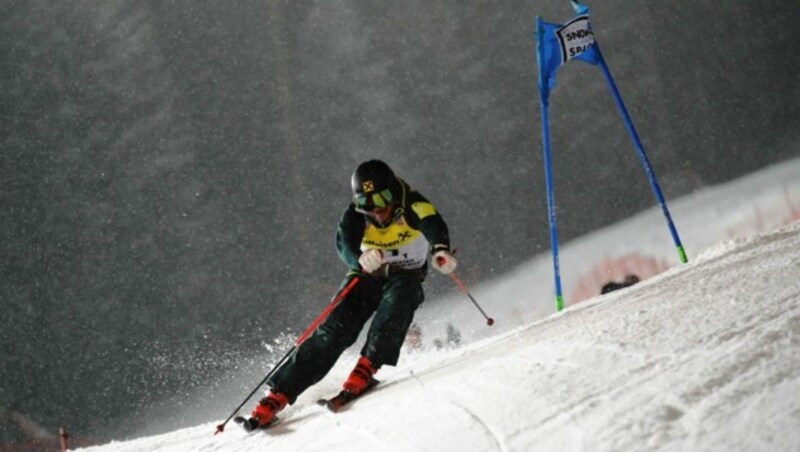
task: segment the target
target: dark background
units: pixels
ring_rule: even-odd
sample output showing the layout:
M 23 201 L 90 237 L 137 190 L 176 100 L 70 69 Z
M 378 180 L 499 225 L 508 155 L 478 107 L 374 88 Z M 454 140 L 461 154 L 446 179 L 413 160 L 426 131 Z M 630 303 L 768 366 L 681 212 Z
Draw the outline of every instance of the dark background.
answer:
M 450 224 L 454 245 L 460 249 L 462 277 L 475 283 L 496 277 L 549 248 L 533 41 L 534 16 L 561 23 L 574 15 L 568 1 L 308 2 L 249 0 L 230 2 L 204 0 L 82 1 L 6 0 L 0 6 L 0 154 L 1 298 L 0 413 L 20 412 L 52 431 L 65 424 L 76 435 L 100 441 L 134 436 L 150 421 L 142 417 L 165 400 L 188 402 L 221 375 L 265 352 L 278 335 L 300 331 L 330 299 L 345 271 L 333 248 L 336 221 L 349 200 L 349 174 L 362 159 L 381 158 L 435 203 Z M 620 0 L 591 2 L 594 29 L 668 200 L 798 155 L 800 7 L 793 2 L 770 0 L 655 2 L 637 4 Z M 559 235 L 563 242 L 656 204 L 599 71 L 581 62 L 562 67 L 550 102 Z M 25 439 L 25 433 L 6 419 L 0 426 L 0 443 Z M 428 299 L 453 288 L 441 279 L 431 278 Z M 219 407 L 218 418 L 228 416 L 230 404 Z M 553 288 L 543 286 L 541 295 L 549 299 Z

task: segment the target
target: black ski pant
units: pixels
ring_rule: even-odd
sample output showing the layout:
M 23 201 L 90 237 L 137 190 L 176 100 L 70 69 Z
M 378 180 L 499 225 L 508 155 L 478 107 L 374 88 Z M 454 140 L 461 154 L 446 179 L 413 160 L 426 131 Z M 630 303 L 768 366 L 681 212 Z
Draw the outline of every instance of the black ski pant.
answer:
M 284 394 L 292 404 L 302 392 L 322 379 L 332 368 L 342 353 L 356 341 L 366 322 L 374 315 L 361 354 L 377 367 L 384 365 L 396 365 L 406 334 L 412 322 L 415 311 L 424 300 L 421 276 L 417 273 L 394 275 L 381 279 L 361 275 L 360 280 L 332 311 L 329 316 L 292 354 L 282 367 L 275 372 L 268 382 L 273 391 Z M 340 290 L 349 282 L 348 278 L 343 281 Z

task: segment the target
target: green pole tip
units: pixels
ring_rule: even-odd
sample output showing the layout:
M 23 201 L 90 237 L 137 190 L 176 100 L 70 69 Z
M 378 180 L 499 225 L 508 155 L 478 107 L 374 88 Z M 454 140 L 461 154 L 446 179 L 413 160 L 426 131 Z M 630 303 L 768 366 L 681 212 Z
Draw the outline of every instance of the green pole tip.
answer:
M 684 248 L 681 246 L 680 245 L 677 249 L 681 263 L 688 263 L 688 261 Z

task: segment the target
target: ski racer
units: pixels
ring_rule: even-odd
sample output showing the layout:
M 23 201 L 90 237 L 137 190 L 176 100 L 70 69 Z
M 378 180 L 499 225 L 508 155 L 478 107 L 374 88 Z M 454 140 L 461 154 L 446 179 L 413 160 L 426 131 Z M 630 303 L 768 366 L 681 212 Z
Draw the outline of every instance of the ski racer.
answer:
M 349 270 L 341 285 L 342 289 L 356 276 L 359 280 L 308 339 L 301 343 L 288 359 L 267 382 L 270 389 L 254 408 L 248 421 L 252 428 L 264 428 L 272 423 L 277 414 L 308 388 L 319 381 L 329 372 L 343 352 L 355 342 L 368 319 L 375 314 L 355 367 L 343 384 L 343 391 L 355 397 L 376 383 L 373 376 L 383 365 L 396 366 L 403 342 L 416 310 L 424 300 L 422 284 L 427 271 L 428 256 L 432 254 L 431 265 L 442 274 L 449 274 L 456 268 L 457 262 L 450 250 L 448 227 L 440 214 L 428 200 L 395 175 L 387 164 L 378 160 L 369 160 L 359 165 L 351 176 L 353 199 L 340 219 L 336 239 L 337 252 Z

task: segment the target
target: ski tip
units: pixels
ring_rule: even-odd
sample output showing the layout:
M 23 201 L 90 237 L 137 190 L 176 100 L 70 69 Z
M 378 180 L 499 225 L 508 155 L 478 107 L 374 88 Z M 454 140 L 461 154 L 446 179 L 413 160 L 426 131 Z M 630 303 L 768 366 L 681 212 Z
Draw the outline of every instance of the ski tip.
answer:
M 236 423 L 241 425 L 244 430 L 249 433 L 255 430 L 265 430 L 270 428 L 274 426 L 280 422 L 280 417 L 276 417 L 266 425 L 261 426 L 255 419 L 250 418 L 246 418 L 242 416 L 238 416 L 233 419 Z
M 250 432 L 256 428 L 257 424 L 250 419 L 246 418 L 242 416 L 237 416 L 233 419 L 235 423 L 240 424 L 243 429 L 247 432 Z
M 334 413 L 338 412 L 338 408 L 331 400 L 327 399 L 320 399 L 315 403 L 320 406 L 325 407 L 330 411 Z
M 337 413 L 339 410 L 340 406 L 330 401 L 327 401 L 325 404 L 326 408 L 331 412 L 333 413 Z

